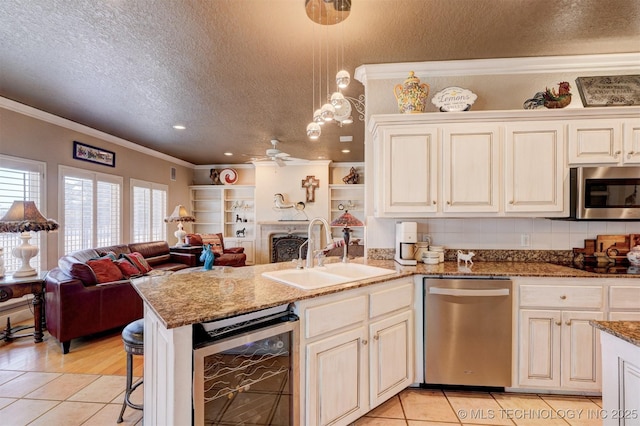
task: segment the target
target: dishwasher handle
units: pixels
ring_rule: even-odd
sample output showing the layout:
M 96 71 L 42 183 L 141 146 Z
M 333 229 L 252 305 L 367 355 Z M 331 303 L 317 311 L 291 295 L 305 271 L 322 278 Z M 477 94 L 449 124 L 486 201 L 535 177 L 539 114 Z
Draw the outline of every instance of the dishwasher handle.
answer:
M 429 294 L 462 297 L 487 297 L 504 296 L 508 296 L 511 290 L 507 288 L 491 289 L 454 289 L 450 288 L 430 287 L 429 290 Z

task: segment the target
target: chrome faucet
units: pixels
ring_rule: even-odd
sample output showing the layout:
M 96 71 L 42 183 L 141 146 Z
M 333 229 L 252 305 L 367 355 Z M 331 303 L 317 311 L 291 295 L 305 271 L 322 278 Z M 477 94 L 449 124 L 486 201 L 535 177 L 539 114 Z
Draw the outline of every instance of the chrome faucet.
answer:
M 326 234 L 327 244 L 331 243 L 333 240 L 331 233 L 331 229 L 328 221 L 320 217 L 316 217 L 311 220 L 308 227 L 307 245 L 306 268 L 314 268 L 314 255 L 312 233 L 312 229 L 315 222 L 318 221 L 324 225 Z

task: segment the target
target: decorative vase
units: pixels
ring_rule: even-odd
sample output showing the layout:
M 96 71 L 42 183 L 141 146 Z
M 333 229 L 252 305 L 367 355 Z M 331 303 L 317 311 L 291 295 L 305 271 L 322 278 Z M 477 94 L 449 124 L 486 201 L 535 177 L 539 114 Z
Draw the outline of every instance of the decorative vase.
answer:
M 420 79 L 414 75 L 414 71 L 410 71 L 409 76 L 404 82 L 403 84 L 397 84 L 394 88 L 394 93 L 398 103 L 398 108 L 401 113 L 422 113 L 425 111 L 429 92 L 429 85 L 425 83 L 420 83 Z
M 640 245 L 637 245 L 631 249 L 627 254 L 627 258 L 632 266 L 640 266 Z

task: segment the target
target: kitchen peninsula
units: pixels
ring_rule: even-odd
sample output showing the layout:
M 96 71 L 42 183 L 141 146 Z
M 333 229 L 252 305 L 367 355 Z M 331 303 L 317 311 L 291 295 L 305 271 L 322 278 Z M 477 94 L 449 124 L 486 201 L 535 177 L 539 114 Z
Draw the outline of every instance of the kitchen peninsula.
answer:
M 414 292 L 413 304 L 416 342 L 415 347 L 419 357 L 420 340 L 422 307 L 421 298 L 423 276 L 440 277 L 455 276 L 511 277 L 517 285 L 519 276 L 529 281 L 540 279 L 545 287 L 555 283 L 562 284 L 563 289 L 581 285 L 597 288 L 602 297 L 607 294 L 603 282 L 640 288 L 639 276 L 619 278 L 587 272 L 548 263 L 514 262 L 476 262 L 471 268 L 459 267 L 454 261 L 435 265 L 401 266 L 390 260 L 368 260 L 366 264 L 396 271 L 390 275 L 307 291 L 273 281 L 263 277 L 263 272 L 295 268 L 291 262 L 260 265 L 241 268 L 222 268 L 206 271 L 195 268 L 164 276 L 138 278 L 132 283 L 145 302 L 145 422 L 151 424 L 190 424 L 192 413 L 192 324 L 224 318 L 290 303 L 302 304 L 331 297 L 347 298 L 350 294 L 387 285 L 405 286 L 409 281 Z M 417 368 L 410 383 L 419 383 L 422 379 Z M 300 315 L 300 331 L 309 326 L 305 317 Z M 299 397 L 302 413 L 305 409 L 304 394 Z M 602 310 L 607 308 L 606 302 L 600 302 Z M 300 357 L 306 352 L 300 349 Z

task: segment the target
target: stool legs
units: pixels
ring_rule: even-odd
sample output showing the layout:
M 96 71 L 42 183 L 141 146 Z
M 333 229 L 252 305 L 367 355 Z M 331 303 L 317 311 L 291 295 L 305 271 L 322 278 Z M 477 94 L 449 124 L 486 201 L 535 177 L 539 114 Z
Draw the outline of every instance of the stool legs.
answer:
M 125 410 L 127 406 L 139 410 L 143 409 L 143 404 L 135 404 L 130 401 L 130 397 L 133 391 L 139 386 L 143 383 L 143 379 L 141 379 L 132 385 L 133 379 L 133 356 L 131 353 L 127 353 L 127 361 L 126 384 L 126 389 L 123 404 L 117 423 L 122 423 Z

